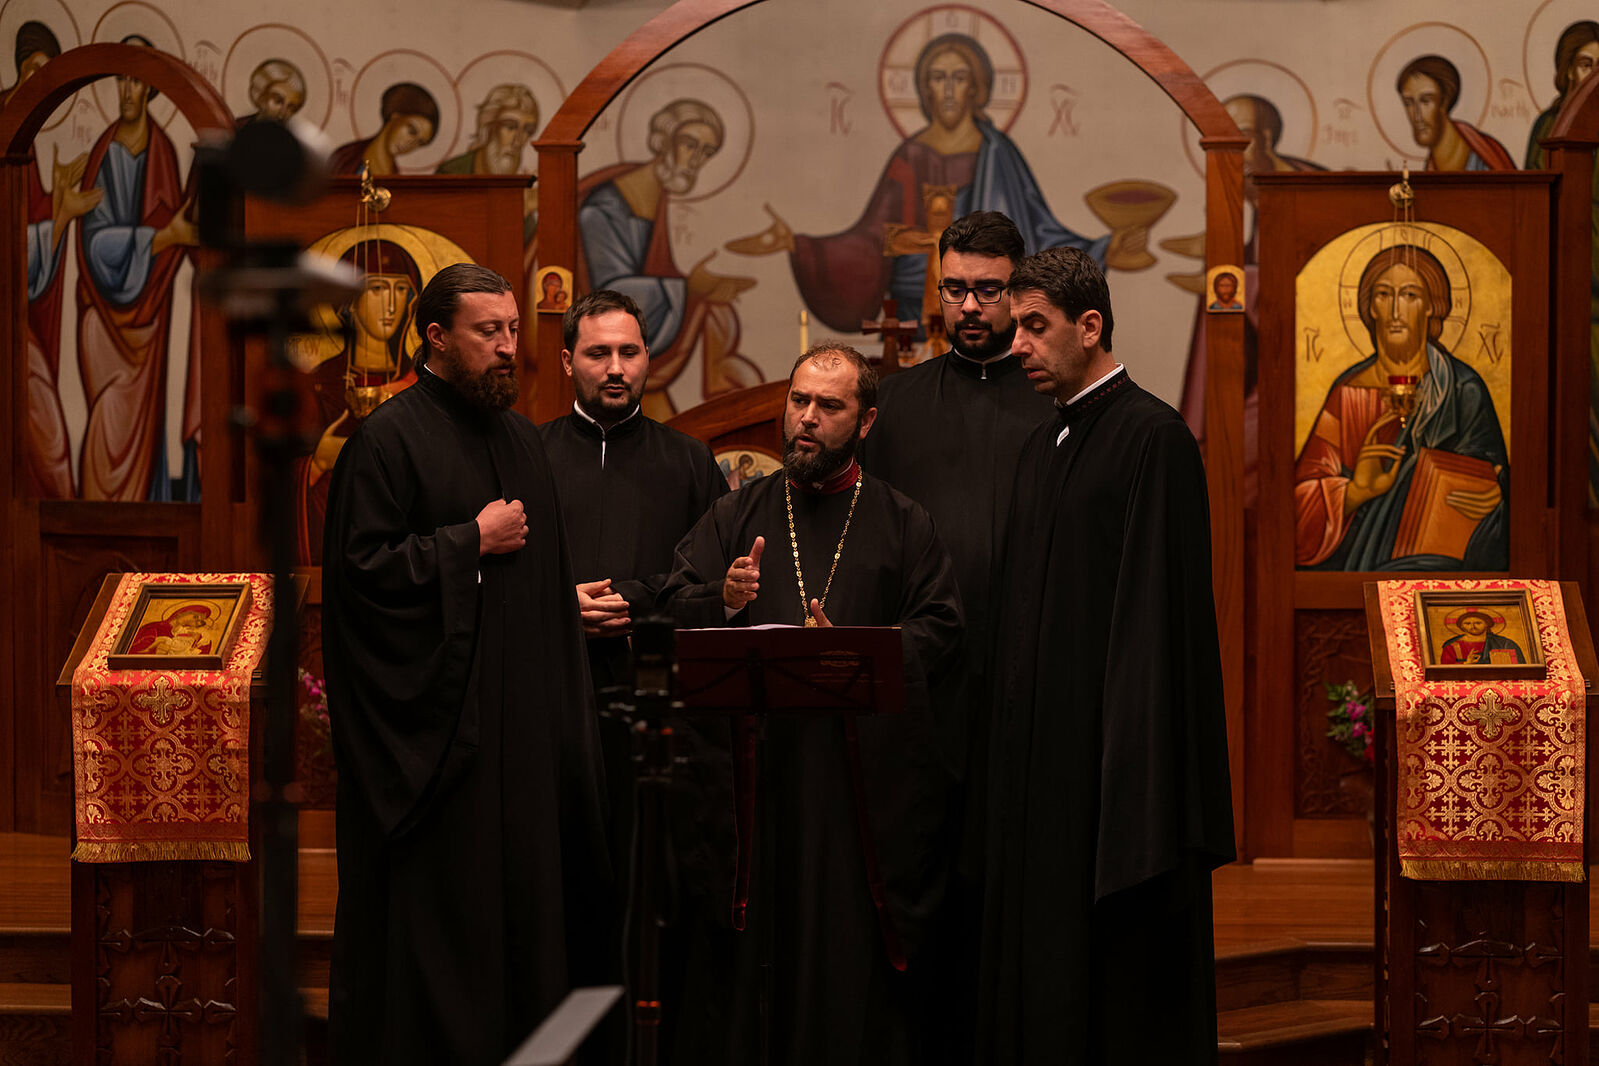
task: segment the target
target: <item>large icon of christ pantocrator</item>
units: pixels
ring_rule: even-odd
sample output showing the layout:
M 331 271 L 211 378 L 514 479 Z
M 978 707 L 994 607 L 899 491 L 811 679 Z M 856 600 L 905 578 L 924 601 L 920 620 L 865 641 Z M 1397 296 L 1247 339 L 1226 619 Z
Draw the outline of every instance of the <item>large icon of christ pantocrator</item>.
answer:
M 897 301 L 901 320 L 920 319 L 928 276 L 928 252 L 936 249 L 937 235 L 929 223 L 927 191 L 945 187 L 956 189 L 952 218 L 977 210 L 1000 210 L 1020 228 L 1029 252 L 1065 246 L 1083 249 L 1104 267 L 1144 266 L 1147 228 L 1131 225 L 1093 239 L 1073 232 L 1056 218 L 1020 149 L 986 112 L 996 80 L 990 53 L 971 35 L 948 32 L 931 39 L 918 53 L 914 68 L 915 89 L 926 125 L 908 136 L 890 157 L 859 219 L 845 231 L 825 236 L 798 235 L 774 210 L 772 225 L 760 233 L 728 242 L 728 250 L 751 255 L 787 252 L 802 299 L 819 320 L 836 330 L 852 333 L 878 314 L 885 291 Z
M 1337 238 L 1310 260 L 1298 278 L 1296 438 L 1301 443 L 1294 474 L 1295 560 L 1299 568 L 1351 571 L 1398 570 L 1504 570 L 1508 565 L 1510 358 L 1510 279 L 1499 260 L 1470 237 L 1447 226 L 1369 226 Z

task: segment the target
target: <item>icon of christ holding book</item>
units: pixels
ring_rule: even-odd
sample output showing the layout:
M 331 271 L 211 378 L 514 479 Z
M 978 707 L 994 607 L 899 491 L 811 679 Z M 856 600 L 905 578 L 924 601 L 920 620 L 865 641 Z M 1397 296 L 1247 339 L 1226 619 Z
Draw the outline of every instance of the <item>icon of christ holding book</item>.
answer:
M 1358 284 L 1358 311 L 1372 341 L 1374 354 L 1348 368 L 1332 385 L 1295 465 L 1296 563 L 1300 568 L 1351 571 L 1390 570 L 1502 570 L 1508 567 L 1508 453 L 1489 387 L 1475 370 L 1446 350 L 1439 338 L 1451 310 L 1451 280 L 1438 258 L 1422 248 L 1403 244 L 1379 251 L 1364 268 Z

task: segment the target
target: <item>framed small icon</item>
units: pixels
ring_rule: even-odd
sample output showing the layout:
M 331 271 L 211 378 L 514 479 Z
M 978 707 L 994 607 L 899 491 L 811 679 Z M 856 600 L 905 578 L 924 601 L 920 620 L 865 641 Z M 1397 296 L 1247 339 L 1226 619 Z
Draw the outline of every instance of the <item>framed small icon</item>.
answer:
M 135 604 L 106 661 L 110 669 L 223 669 L 250 605 L 251 585 L 247 582 L 189 584 L 166 582 L 146 582 L 140 587 Z
M 1417 614 L 1423 642 L 1423 660 L 1428 681 L 1546 678 L 1547 667 L 1528 590 L 1512 589 L 1489 591 L 1458 589 L 1417 591 Z

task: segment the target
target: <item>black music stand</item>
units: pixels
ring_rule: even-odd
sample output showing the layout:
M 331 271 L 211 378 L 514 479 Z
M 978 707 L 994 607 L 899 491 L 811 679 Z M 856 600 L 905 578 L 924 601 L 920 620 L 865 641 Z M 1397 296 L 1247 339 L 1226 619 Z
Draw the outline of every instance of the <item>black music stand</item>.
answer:
M 857 723 L 860 716 L 902 713 L 905 704 L 902 635 L 900 627 L 836 627 L 761 626 L 755 627 L 678 630 L 676 636 L 678 713 L 692 717 L 728 717 L 734 720 L 733 743 L 735 820 L 738 824 L 733 927 L 745 929 L 756 835 L 769 835 L 757 828 L 756 784 L 759 774 L 740 774 L 740 764 L 754 765 L 768 715 L 841 718 L 854 795 L 863 860 L 885 947 L 896 967 L 903 968 L 904 958 L 895 926 L 887 909 L 886 896 L 865 814 L 865 792 Z M 764 920 L 762 953 L 770 958 L 772 923 Z M 761 995 L 769 999 L 770 987 L 762 987 Z
M 678 695 L 687 713 L 741 715 L 776 713 L 864 715 L 902 712 L 904 704 L 901 633 L 898 627 L 839 627 L 760 626 L 677 631 Z

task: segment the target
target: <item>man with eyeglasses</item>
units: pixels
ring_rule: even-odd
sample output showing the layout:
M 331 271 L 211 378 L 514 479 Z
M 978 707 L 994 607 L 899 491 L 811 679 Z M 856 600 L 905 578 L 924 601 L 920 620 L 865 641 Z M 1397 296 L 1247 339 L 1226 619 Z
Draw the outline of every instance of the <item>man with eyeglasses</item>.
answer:
M 1025 256 L 1024 240 L 1015 224 L 1001 212 L 979 210 L 945 228 L 939 242 L 941 303 L 950 352 L 886 378 L 880 387 L 877 422 L 860 450 L 862 466 L 922 505 L 930 513 L 953 560 L 968 623 L 960 659 L 942 693 L 950 702 L 938 720 L 951 724 L 936 740 L 950 765 L 965 772 L 964 796 L 950 823 L 957 828 L 949 849 L 955 856 L 943 908 L 921 953 L 907 973 L 926 984 L 927 1028 L 938 1037 L 926 1042 L 942 1062 L 972 1062 L 973 1010 L 982 909 L 985 741 L 989 715 L 992 594 L 998 552 L 1003 544 L 1016 462 L 1029 431 L 1053 414 L 1051 399 L 1035 392 L 1010 350 L 1015 331 L 1006 286 L 1013 269 Z

